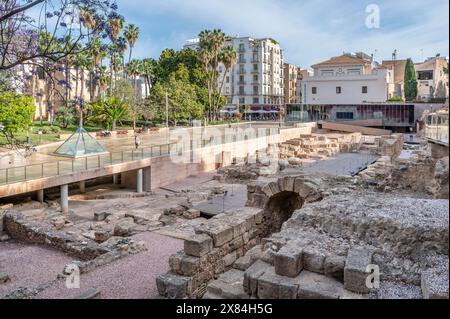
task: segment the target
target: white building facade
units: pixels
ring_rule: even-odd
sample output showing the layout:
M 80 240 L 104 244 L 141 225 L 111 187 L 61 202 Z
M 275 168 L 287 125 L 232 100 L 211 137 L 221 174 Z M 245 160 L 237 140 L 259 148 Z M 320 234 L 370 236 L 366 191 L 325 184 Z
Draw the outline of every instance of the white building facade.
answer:
M 269 38 L 259 39 L 248 37 L 231 38 L 225 45 L 233 47 L 237 53 L 237 62 L 231 70 L 226 70 L 223 65 L 219 65 L 219 77 L 217 85 L 218 85 L 219 91 L 223 82 L 221 94 L 227 98 L 228 104 L 238 106 L 248 110 L 255 107 L 280 108 L 284 103 L 283 52 L 280 46 L 275 40 Z M 184 48 L 196 49 L 198 46 L 198 41 L 190 40 Z
M 302 95 L 302 103 L 313 105 L 344 104 L 384 103 L 391 97 L 390 88 L 393 81 L 393 74 L 389 69 L 376 66 L 373 62 L 371 57 L 363 53 L 358 53 L 354 54 L 345 54 L 312 66 L 314 70 L 314 75 L 310 77 L 305 77 L 300 83 Z

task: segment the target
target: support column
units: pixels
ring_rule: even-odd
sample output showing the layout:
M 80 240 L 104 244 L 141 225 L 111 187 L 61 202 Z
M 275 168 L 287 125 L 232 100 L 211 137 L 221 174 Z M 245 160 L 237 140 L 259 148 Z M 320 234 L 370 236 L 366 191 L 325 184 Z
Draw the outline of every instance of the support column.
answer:
M 137 175 L 136 179 L 137 183 L 137 193 L 142 193 L 143 191 L 143 169 L 139 169 L 138 171 L 137 169 Z
M 69 205 L 68 196 L 69 198 L 68 190 L 68 186 L 67 184 L 65 185 L 61 185 L 60 190 L 61 188 L 60 194 L 61 192 L 61 209 L 62 213 L 68 213 L 69 211 Z
M 38 190 L 37 193 L 37 201 L 41 203 L 44 203 L 44 189 L 40 189 L 42 190 Z
M 117 185 L 119 184 L 119 180 L 120 174 L 113 174 L 113 184 Z
M 86 182 L 84 181 L 80 181 L 79 184 L 79 189 L 82 194 L 86 193 Z

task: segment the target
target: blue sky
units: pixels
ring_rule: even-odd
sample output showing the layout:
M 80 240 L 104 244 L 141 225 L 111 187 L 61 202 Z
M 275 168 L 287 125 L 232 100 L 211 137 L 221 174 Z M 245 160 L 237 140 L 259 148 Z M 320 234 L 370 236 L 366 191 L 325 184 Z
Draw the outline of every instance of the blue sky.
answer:
M 277 39 L 285 50 L 285 61 L 305 67 L 340 54 L 344 51 L 363 51 L 369 54 L 374 53 L 377 60 L 390 58 L 394 49 L 398 50 L 399 58 L 412 58 L 418 62 L 423 57 L 433 56 L 438 53 L 444 56 L 449 56 L 449 0 L 274 0 L 116 0 L 128 23 L 135 23 L 140 27 L 141 35 L 135 50 L 135 58 L 158 57 L 161 51 L 166 48 L 180 49 L 187 39 L 195 38 L 202 29 L 220 28 L 229 35 L 261 37 L 271 37 Z M 375 3 L 380 9 L 380 28 L 370 29 L 366 27 L 366 6 Z

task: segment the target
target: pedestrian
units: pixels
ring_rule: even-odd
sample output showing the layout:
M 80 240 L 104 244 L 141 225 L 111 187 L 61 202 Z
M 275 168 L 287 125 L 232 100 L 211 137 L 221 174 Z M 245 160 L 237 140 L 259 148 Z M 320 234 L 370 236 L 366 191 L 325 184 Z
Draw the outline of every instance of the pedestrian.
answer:
M 139 147 L 141 143 L 141 142 L 138 136 L 136 134 L 135 139 L 135 147 L 137 151 Z

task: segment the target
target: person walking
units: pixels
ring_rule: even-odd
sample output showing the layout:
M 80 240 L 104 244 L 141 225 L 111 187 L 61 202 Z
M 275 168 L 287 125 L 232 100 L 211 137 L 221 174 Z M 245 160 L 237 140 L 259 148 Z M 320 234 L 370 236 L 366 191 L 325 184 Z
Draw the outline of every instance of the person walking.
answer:
M 138 149 L 141 144 L 141 142 L 138 136 L 136 134 L 135 137 L 135 147 L 137 151 Z

